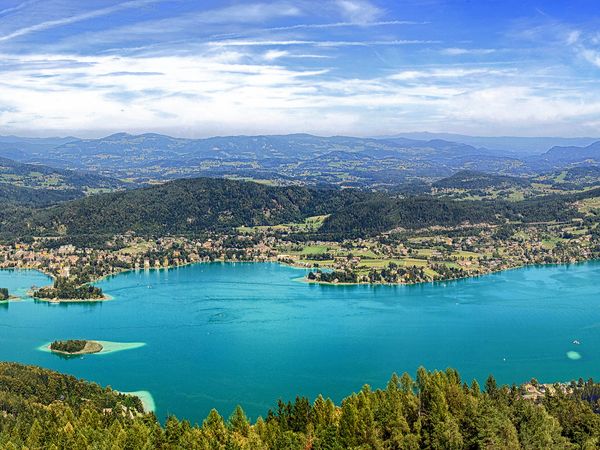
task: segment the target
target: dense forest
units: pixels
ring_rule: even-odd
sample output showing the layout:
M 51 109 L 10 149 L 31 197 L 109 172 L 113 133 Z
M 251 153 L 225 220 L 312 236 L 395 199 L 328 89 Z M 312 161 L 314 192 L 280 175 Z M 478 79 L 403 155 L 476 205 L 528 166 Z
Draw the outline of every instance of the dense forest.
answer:
M 255 183 L 217 179 L 202 178 L 178 180 L 155 187 L 92 196 L 46 209 L 34 211 L 22 221 L 5 223 L 3 232 L 24 233 L 60 233 L 63 229 L 70 235 L 93 234 L 112 234 L 132 231 L 142 234 L 183 234 L 196 233 L 207 230 L 223 230 L 245 225 L 273 225 L 286 222 L 298 222 L 309 216 L 321 214 L 338 209 L 369 195 L 359 191 L 315 190 L 299 187 L 270 187 Z
M 199 178 L 178 180 L 154 187 L 96 195 L 47 208 L 24 211 L 4 218 L 0 233 L 7 239 L 41 235 L 69 236 L 74 239 L 82 235 L 99 237 L 132 231 L 140 235 L 198 234 L 207 231 L 231 230 L 239 226 L 272 225 L 301 221 L 310 216 L 329 214 L 318 233 L 329 239 L 342 239 L 348 237 L 370 235 L 398 228 L 412 229 L 433 226 L 455 226 L 464 223 L 486 223 L 562 221 L 581 216 L 572 205 L 576 200 L 600 195 L 597 189 L 580 194 L 553 195 L 513 202 L 503 200 L 487 201 L 458 201 L 427 196 L 404 196 L 349 189 L 314 189 L 296 186 L 274 187 L 256 183 L 218 179 Z
M 600 387 L 591 381 L 574 383 L 564 392 L 560 389 L 538 401 L 524 399 L 520 388 L 497 385 L 493 378 L 489 377 L 482 391 L 476 382 L 465 384 L 455 370 L 429 372 L 421 368 L 413 380 L 407 373 L 400 377 L 393 375 L 385 388 L 374 390 L 367 386 L 346 398 L 338 405 L 320 396 L 313 402 L 299 396 L 292 402 L 279 401 L 277 406 L 252 424 L 239 405 L 227 420 L 213 409 L 202 424 L 193 425 L 170 416 L 162 426 L 153 414 L 145 414 L 139 399 L 44 369 L 12 363 L 0 363 L 0 447 L 4 449 L 155 449 L 258 450 L 262 449 L 333 450 L 356 449 L 586 449 L 597 448 L 600 437 L 600 417 L 595 411 Z
M 8 184 L 0 183 L 0 204 L 4 209 L 8 206 L 35 207 L 43 207 L 58 203 L 76 199 L 82 195 L 79 191 L 71 189 L 58 190 L 48 189 L 37 189 L 26 187 L 21 187 Z
M 463 223 L 476 224 L 482 223 L 493 224 L 501 224 L 507 222 L 527 222 L 564 221 L 580 216 L 572 205 L 576 197 L 555 195 L 514 202 L 500 200 L 492 201 L 457 201 L 424 196 L 396 197 L 378 194 L 365 201 L 355 203 L 338 210 L 327 219 L 319 231 L 324 234 L 352 236 L 362 236 L 391 230 L 397 228 L 417 229 L 430 226 L 454 227 Z

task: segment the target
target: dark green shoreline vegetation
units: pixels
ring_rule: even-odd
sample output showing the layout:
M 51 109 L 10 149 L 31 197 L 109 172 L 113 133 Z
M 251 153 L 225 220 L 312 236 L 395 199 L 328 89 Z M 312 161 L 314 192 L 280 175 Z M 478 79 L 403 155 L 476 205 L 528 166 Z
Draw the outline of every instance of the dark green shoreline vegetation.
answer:
M 97 342 L 93 341 L 83 340 L 65 340 L 63 341 L 54 341 L 50 344 L 49 349 L 54 352 L 65 354 L 84 354 L 97 353 L 102 351 L 102 345 Z
M 105 448 L 110 449 L 238 449 L 242 450 L 273 449 L 305 450 L 346 449 L 473 449 L 480 448 L 525 449 L 580 449 L 595 448 L 600 440 L 600 418 L 597 400 L 600 393 L 600 386 L 591 380 L 565 384 L 543 385 L 534 380 L 522 386 L 499 386 L 490 375 L 482 390 L 476 381 L 466 384 L 455 370 L 429 372 L 420 367 L 414 380 L 407 373 L 400 377 L 393 375 L 385 388 L 374 390 L 366 385 L 360 391 L 345 398 L 339 405 L 319 395 L 314 402 L 300 396 L 291 402 L 279 401 L 276 408 L 269 410 L 264 418 L 251 422 L 238 405 L 227 421 L 214 409 L 199 426 L 170 415 L 162 426 L 153 413 L 145 414 L 139 398 L 121 394 L 106 388 L 41 368 L 13 363 L 0 363 L 0 447 L 4 449 L 38 448 L 59 449 Z
M 52 287 L 43 287 L 34 291 L 33 293 L 33 297 L 38 299 L 55 300 L 103 300 L 105 297 L 101 289 L 97 287 L 86 284 L 80 284 L 75 281 L 65 278 L 56 278 Z

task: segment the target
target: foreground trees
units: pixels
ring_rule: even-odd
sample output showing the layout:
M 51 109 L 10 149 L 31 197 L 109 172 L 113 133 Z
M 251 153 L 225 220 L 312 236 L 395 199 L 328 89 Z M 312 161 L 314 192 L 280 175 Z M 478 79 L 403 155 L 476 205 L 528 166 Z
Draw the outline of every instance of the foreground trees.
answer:
M 489 379 L 483 392 L 475 382 L 469 386 L 462 382 L 457 371 L 429 372 L 420 368 L 415 381 L 405 373 L 401 378 L 394 374 L 384 390 L 373 390 L 367 386 L 343 400 L 339 406 L 320 396 L 312 403 L 306 398 L 297 397 L 294 402 L 279 402 L 276 408 L 252 424 L 239 406 L 226 421 L 215 409 L 199 426 L 170 416 L 162 427 L 152 414 L 144 414 L 138 399 L 118 394 L 113 391 L 47 370 L 0 362 L 0 449 L 85 449 L 89 448 L 110 449 L 312 449 L 316 450 L 369 449 L 563 449 L 596 448 L 600 442 L 600 419 L 590 402 L 599 387 L 592 382 L 574 384 L 568 396 L 561 388 L 538 403 L 524 399 L 516 387 L 497 386 L 493 378 Z

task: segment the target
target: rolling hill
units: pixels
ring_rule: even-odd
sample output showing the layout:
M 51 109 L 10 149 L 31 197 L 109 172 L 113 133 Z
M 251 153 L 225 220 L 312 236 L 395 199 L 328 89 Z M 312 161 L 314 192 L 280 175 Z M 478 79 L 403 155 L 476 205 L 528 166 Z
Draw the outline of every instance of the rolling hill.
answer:
M 143 235 L 197 234 L 208 231 L 226 231 L 241 226 L 272 225 L 294 222 L 301 222 L 309 216 L 328 215 L 318 233 L 333 239 L 368 235 L 391 230 L 399 227 L 417 229 L 430 226 L 453 226 L 465 223 L 503 223 L 507 221 L 530 222 L 571 219 L 579 214 L 572 204 L 581 197 L 553 195 L 519 202 L 497 201 L 458 201 L 428 196 L 401 196 L 351 189 L 316 189 L 296 186 L 274 187 L 256 183 L 219 179 L 200 178 L 196 179 L 182 179 L 152 187 L 90 196 L 50 207 L 31 211 L 18 220 L 4 220 L 1 231 L 4 236 L 58 235 L 69 236 L 122 234 L 130 231 Z
M 130 231 L 142 234 L 191 234 L 209 230 L 225 230 L 244 225 L 273 225 L 286 222 L 298 222 L 309 216 L 324 214 L 370 195 L 359 191 L 313 190 L 301 187 L 271 187 L 255 183 L 220 179 L 199 178 L 195 179 L 183 179 L 152 187 L 106 194 L 95 195 L 32 213 L 25 223 L 7 223 L 2 231 L 10 230 L 15 233 L 22 233 L 24 229 L 33 234 L 65 233 L 70 235 L 91 234 L 112 234 Z
M 546 169 L 557 169 L 577 165 L 589 165 L 600 164 L 600 140 L 584 147 L 570 146 L 556 146 L 550 149 L 542 155 L 529 159 L 530 166 L 534 164 Z
M 128 184 L 118 180 L 92 173 L 59 169 L 43 165 L 22 163 L 6 158 L 0 158 L 0 184 L 9 184 L 18 187 L 22 187 L 34 189 L 79 191 L 81 196 L 90 191 L 105 190 L 113 190 L 126 188 Z
M 500 189 L 504 189 L 514 187 L 528 187 L 532 183 L 528 179 L 503 175 L 497 175 L 476 171 L 460 171 L 451 176 L 437 181 L 432 184 L 433 187 L 439 189 L 464 189 L 469 190 L 495 188 Z
M 241 177 L 270 180 L 276 183 L 287 184 L 291 180 L 311 184 L 331 183 L 342 186 L 359 186 L 386 189 L 415 178 L 438 179 L 460 170 L 476 167 L 481 170 L 503 173 L 518 173 L 530 171 L 523 162 L 501 151 L 492 152 L 486 149 L 438 139 L 423 141 L 402 138 L 392 139 L 376 139 L 339 136 L 322 137 L 303 134 L 264 136 L 236 136 L 201 139 L 184 139 L 155 134 L 132 135 L 119 133 L 99 139 L 72 140 L 56 146 L 47 146 L 43 151 L 25 148 L 18 160 L 72 169 L 90 171 L 120 179 L 134 179 L 138 181 L 163 180 L 198 176 Z

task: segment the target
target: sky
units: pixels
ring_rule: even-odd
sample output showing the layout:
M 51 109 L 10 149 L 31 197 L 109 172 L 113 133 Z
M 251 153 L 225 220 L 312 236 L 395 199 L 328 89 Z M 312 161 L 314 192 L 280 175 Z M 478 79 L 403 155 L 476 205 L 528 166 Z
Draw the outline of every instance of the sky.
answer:
M 0 0 L 0 133 L 33 136 L 64 135 L 96 137 L 115 132 L 156 132 L 185 137 L 249 134 L 281 134 L 303 132 L 324 135 L 382 136 L 415 131 L 446 132 L 490 136 L 600 136 L 600 3 L 596 0 L 298 0 L 294 1 L 134 0 Z

